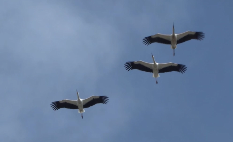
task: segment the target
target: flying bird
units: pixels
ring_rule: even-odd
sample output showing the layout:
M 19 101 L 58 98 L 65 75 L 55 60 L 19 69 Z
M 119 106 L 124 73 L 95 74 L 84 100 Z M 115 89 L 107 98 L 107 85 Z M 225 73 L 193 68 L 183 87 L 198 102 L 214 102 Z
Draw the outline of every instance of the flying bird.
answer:
M 187 69 L 187 67 L 185 65 L 173 63 L 172 62 L 166 63 L 157 63 L 154 58 L 153 53 L 152 55 L 153 63 L 149 63 L 139 60 L 141 61 L 136 61 L 126 62 L 125 65 L 125 69 L 129 71 L 130 70 L 136 69 L 147 72 L 153 73 L 153 77 L 156 78 L 156 84 L 158 84 L 157 78 L 160 77 L 159 73 L 163 73 L 175 71 L 179 72 L 183 74 Z
M 80 99 L 79 94 L 79 92 L 77 92 L 77 95 L 78 99 L 76 100 L 69 100 L 67 99 L 59 101 L 52 102 L 51 107 L 54 109 L 52 110 L 57 110 L 61 108 L 74 109 L 78 109 L 78 113 L 81 113 L 81 116 L 83 120 L 83 113 L 85 112 L 84 108 L 88 108 L 96 104 L 101 103 L 106 104 L 108 101 L 108 97 L 106 96 L 92 96 L 86 99 Z
M 173 56 L 175 56 L 175 49 L 177 48 L 177 44 L 179 44 L 187 41 L 192 39 L 201 40 L 204 38 L 204 34 L 203 32 L 199 32 L 187 31 L 183 33 L 177 34 L 175 34 L 174 23 L 173 24 L 173 33 L 170 35 L 166 35 L 158 33 L 159 34 L 152 35 L 144 38 L 143 41 L 145 45 L 150 45 L 152 43 L 158 42 L 156 43 L 170 44 L 172 49 L 173 49 Z

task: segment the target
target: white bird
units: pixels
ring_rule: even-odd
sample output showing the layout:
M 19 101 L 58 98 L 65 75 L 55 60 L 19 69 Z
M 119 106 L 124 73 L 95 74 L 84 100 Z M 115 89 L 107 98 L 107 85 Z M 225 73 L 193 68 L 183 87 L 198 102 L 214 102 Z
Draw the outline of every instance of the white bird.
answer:
M 170 72 L 175 71 L 179 72 L 183 74 L 187 69 L 187 67 L 185 65 L 173 63 L 172 62 L 166 63 L 156 63 L 155 59 L 154 61 L 154 57 L 152 54 L 153 63 L 149 63 L 141 61 L 142 60 L 138 61 L 126 62 L 125 65 L 126 70 L 130 70 L 137 69 L 142 71 L 149 72 L 153 73 L 153 77 L 156 78 L 156 84 L 158 84 L 157 78 L 160 77 L 159 74 L 160 73 Z
M 78 112 L 81 113 L 81 116 L 83 120 L 83 113 L 85 112 L 84 108 L 89 108 L 89 107 L 94 105 L 100 103 L 106 104 L 108 101 L 108 97 L 104 96 L 92 96 L 86 99 L 80 99 L 79 94 L 77 91 L 77 95 L 78 99 L 76 100 L 69 100 L 67 99 L 59 101 L 52 102 L 51 107 L 54 109 L 52 110 L 57 110 L 61 108 L 74 109 L 78 109 Z
M 202 32 L 197 32 L 187 31 L 183 33 L 177 34 L 175 34 L 174 23 L 173 25 L 173 33 L 170 35 L 166 35 L 158 33 L 159 34 L 152 35 L 144 38 L 143 41 L 145 45 L 148 45 L 155 42 L 160 43 L 167 44 L 171 44 L 171 48 L 173 49 L 173 56 L 175 56 L 175 49 L 177 48 L 177 44 L 179 44 L 192 39 L 201 40 L 204 38 L 204 33 Z

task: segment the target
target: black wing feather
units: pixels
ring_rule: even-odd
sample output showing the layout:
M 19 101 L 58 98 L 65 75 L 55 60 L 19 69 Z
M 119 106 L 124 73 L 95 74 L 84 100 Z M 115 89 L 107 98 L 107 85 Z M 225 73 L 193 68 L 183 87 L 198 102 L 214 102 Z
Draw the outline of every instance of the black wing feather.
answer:
M 177 44 L 182 43 L 189 40 L 194 39 L 201 40 L 205 37 L 203 32 L 196 32 L 195 34 L 191 35 L 192 34 L 187 35 L 182 38 L 178 40 L 177 39 Z
M 175 71 L 182 73 L 182 74 L 185 73 L 186 69 L 187 71 L 187 67 L 185 65 L 179 64 L 176 66 L 170 66 L 160 69 L 159 72 L 160 73 L 170 72 Z
M 98 103 L 101 103 L 106 104 L 108 101 L 108 97 L 106 96 L 99 96 L 99 98 L 94 98 L 90 101 L 83 105 L 83 108 L 87 108 L 94 105 Z
M 130 70 L 136 69 L 147 72 L 151 72 L 152 74 L 153 70 L 140 64 L 136 64 L 133 62 L 126 62 L 125 65 L 125 69 L 129 71 Z
M 171 44 L 171 41 L 158 37 L 154 38 L 150 37 L 152 36 L 147 36 L 149 37 L 145 37 L 143 40 L 143 43 L 146 45 L 148 45 L 155 42 L 160 43 L 167 44 Z
M 52 102 L 51 107 L 54 109 L 52 110 L 57 110 L 61 108 L 74 109 L 78 109 L 78 106 L 65 102 L 63 103 L 58 102 L 60 101 L 54 101 L 56 102 Z

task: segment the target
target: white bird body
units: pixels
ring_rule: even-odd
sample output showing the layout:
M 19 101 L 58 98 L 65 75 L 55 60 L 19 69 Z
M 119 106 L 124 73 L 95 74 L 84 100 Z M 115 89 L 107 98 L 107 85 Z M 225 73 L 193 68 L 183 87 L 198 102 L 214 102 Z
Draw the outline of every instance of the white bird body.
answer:
M 80 99 L 79 97 L 79 93 L 77 92 L 78 101 L 77 99 L 78 112 L 80 113 L 84 113 L 85 111 L 83 108 L 83 99 Z
M 175 55 L 175 49 L 177 48 L 177 44 L 179 44 L 192 39 L 202 40 L 204 37 L 204 33 L 202 32 L 197 32 L 187 31 L 183 33 L 177 34 L 175 34 L 174 23 L 173 25 L 173 33 L 170 35 L 160 34 L 160 33 L 146 37 L 143 40 L 144 44 L 148 45 L 155 42 L 160 43 L 166 44 L 170 44 L 172 49 L 173 49 L 173 55 Z
M 171 47 L 172 49 L 176 49 L 177 45 L 177 34 L 173 35 L 171 35 Z
M 79 107 L 78 112 L 80 113 L 84 113 L 85 111 L 83 108 L 83 102 L 80 100 L 78 100 L 77 103 L 78 109 Z
M 153 70 L 153 77 L 156 78 L 160 77 L 158 71 L 157 65 L 154 65 Z
M 153 67 L 153 76 L 154 78 L 158 78 L 159 77 L 158 70 L 158 63 L 156 63 L 155 59 L 154 61 L 154 56 L 152 54 L 153 64 L 154 62 Z

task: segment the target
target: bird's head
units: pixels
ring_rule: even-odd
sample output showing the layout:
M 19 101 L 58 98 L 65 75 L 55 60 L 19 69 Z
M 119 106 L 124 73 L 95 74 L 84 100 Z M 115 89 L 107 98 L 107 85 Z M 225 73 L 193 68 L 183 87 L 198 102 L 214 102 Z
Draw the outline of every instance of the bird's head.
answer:
M 151 52 L 152 58 L 154 58 L 153 54 Z

